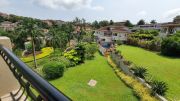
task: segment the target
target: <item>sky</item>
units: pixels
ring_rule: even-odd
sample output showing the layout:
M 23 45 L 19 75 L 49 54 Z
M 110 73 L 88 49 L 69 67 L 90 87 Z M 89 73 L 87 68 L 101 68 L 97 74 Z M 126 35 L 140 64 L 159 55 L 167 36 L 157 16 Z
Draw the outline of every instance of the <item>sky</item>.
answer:
M 180 0 L 0 0 L 0 12 L 11 14 L 15 14 L 17 15 L 31 17 L 42 19 L 54 19 L 59 20 L 70 21 L 74 19 L 75 17 L 84 18 L 89 22 L 91 22 L 95 20 L 109 20 L 120 21 L 129 20 L 134 23 L 137 23 L 140 19 L 144 19 L 147 23 L 154 19 L 158 22 L 171 22 L 175 16 L 180 15 Z

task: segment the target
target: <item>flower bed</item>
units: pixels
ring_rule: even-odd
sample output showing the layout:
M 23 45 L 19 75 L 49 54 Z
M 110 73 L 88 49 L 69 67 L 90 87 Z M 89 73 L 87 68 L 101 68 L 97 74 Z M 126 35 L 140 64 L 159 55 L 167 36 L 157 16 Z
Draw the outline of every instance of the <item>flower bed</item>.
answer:
M 41 51 L 43 53 L 36 55 L 36 59 L 40 59 L 45 57 L 49 55 L 54 52 L 54 49 L 51 47 L 44 47 L 46 48 L 42 48 Z M 27 56 L 29 57 L 25 57 L 21 58 L 22 61 L 26 63 L 29 62 L 33 61 L 33 56 Z

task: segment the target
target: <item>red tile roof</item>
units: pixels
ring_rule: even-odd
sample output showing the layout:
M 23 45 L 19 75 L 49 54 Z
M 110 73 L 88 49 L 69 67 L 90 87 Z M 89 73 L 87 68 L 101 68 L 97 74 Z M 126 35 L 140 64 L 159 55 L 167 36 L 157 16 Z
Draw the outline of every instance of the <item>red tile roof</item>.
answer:
M 123 26 L 105 26 L 107 27 L 103 27 L 97 30 L 97 31 L 101 31 L 104 32 L 108 31 L 108 28 L 110 28 L 113 33 L 123 32 L 126 33 L 130 33 L 129 29 L 127 27 Z

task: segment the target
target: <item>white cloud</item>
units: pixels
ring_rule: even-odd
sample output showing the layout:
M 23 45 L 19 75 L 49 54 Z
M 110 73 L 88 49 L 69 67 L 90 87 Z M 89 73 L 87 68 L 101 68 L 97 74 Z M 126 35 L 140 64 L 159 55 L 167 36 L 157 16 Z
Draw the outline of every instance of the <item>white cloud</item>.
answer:
M 11 3 L 7 0 L 0 0 L 0 8 L 3 7 L 5 7 L 9 5 Z
M 175 8 L 177 9 L 172 9 L 165 12 L 163 15 L 164 18 L 172 18 L 178 15 L 180 15 L 180 8 Z
M 147 12 L 145 11 L 141 11 L 137 13 L 137 16 L 142 16 L 140 17 L 145 16 L 147 15 Z
M 94 10 L 104 10 L 104 8 L 100 6 L 92 6 L 92 0 L 33 0 L 33 3 L 38 4 L 38 5 L 53 9 L 59 9 L 59 8 L 67 10 L 76 10 L 86 8 Z

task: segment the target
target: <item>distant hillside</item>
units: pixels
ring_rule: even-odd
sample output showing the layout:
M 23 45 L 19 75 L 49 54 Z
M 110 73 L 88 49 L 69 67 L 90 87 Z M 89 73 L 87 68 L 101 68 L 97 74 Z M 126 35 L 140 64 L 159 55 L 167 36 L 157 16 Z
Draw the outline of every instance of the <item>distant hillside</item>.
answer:
M 6 21 L 7 23 L 7 21 L 12 23 L 21 22 L 26 19 L 30 18 L 32 17 L 28 17 L 20 16 L 12 14 L 8 14 L 0 12 L 0 23 L 5 22 Z M 65 21 L 59 20 L 55 20 L 47 19 L 49 20 L 44 20 L 33 18 L 31 18 L 37 21 L 41 27 L 46 27 L 54 25 L 61 25 L 67 23 Z

